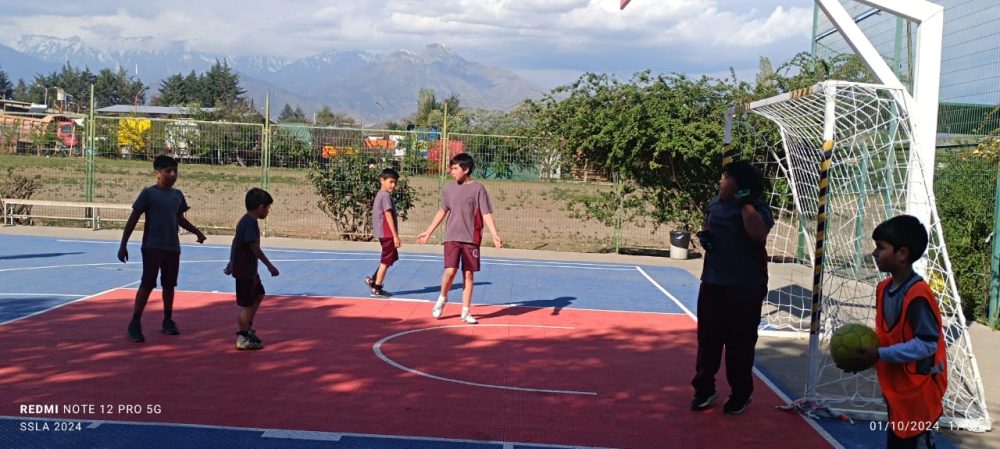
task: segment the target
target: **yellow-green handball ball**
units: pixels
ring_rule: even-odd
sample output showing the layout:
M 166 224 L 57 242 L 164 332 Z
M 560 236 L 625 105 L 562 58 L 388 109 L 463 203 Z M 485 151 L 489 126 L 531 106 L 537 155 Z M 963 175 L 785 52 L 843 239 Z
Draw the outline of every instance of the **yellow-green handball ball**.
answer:
M 848 323 L 835 330 L 830 341 L 830 350 L 831 356 L 838 367 L 848 372 L 853 372 L 862 371 L 872 366 L 859 366 L 851 359 L 856 356 L 859 348 L 874 348 L 878 346 L 878 340 L 875 331 L 864 324 L 856 323 Z

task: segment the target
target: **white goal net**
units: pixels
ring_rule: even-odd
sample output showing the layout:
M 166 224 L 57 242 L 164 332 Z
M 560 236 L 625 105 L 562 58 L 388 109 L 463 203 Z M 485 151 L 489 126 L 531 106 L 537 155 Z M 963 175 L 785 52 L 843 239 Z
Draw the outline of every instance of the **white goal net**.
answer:
M 880 85 L 827 80 L 812 87 L 734 108 L 727 118 L 727 157 L 751 161 L 763 170 L 770 183 L 766 200 L 770 203 L 775 220 L 768 242 L 770 282 L 761 330 L 811 335 L 809 375 L 805 395 L 855 417 L 882 418 L 885 410 L 874 369 L 851 375 L 835 367 L 829 356 L 828 343 L 833 330 L 846 323 L 875 324 L 875 286 L 885 276 L 876 269 L 872 257 L 872 231 L 882 221 L 905 212 L 920 217 L 929 228 L 930 240 L 926 256 L 916 267 L 934 291 L 940 307 L 948 352 L 949 380 L 941 426 L 983 431 L 990 426 L 982 385 L 950 265 L 932 190 L 915 175 L 926 163 L 912 147 L 912 119 L 907 112 L 901 91 Z

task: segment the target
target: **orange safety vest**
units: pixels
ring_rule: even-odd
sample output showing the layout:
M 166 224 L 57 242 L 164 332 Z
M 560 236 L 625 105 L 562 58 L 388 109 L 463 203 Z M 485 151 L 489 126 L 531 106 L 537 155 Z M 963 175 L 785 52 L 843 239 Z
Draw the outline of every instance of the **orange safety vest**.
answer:
M 908 308 L 915 298 L 925 298 L 938 322 L 939 336 L 933 366 L 941 366 L 941 371 L 935 374 L 921 374 L 917 372 L 916 362 L 901 364 L 878 361 L 876 366 L 881 389 L 889 407 L 889 429 L 901 438 L 912 438 L 932 428 L 943 412 L 942 400 L 947 387 L 947 354 L 939 307 L 929 286 L 924 280 L 916 281 L 904 294 L 901 310 L 901 315 L 893 328 L 889 328 L 883 315 L 883 304 L 884 292 L 891 281 L 891 277 L 879 283 L 876 293 L 876 332 L 880 347 L 901 343 L 914 338 L 913 331 L 907 320 Z

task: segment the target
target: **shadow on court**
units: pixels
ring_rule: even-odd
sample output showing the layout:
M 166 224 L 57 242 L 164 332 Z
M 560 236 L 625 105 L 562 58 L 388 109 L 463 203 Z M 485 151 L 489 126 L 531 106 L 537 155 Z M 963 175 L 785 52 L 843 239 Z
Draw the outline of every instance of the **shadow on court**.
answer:
M 569 306 L 577 297 L 564 296 L 548 300 L 536 300 L 524 301 L 511 304 L 511 307 L 507 307 L 484 315 L 479 315 L 478 318 L 482 319 L 486 319 L 510 316 L 517 316 L 541 311 L 538 309 L 552 309 L 549 315 L 559 315 L 562 309 Z
M 397 291 L 392 291 L 393 295 L 399 296 L 404 295 L 413 295 L 427 293 L 435 293 L 440 292 L 440 285 L 434 285 L 432 286 L 428 286 L 421 289 Z M 449 290 L 449 292 L 463 289 L 463 283 L 456 275 L 456 279 Z M 492 285 L 492 282 L 487 282 L 474 282 L 474 286 Z
M 528 307 L 477 306 L 475 310 L 483 320 L 480 326 L 463 325 L 457 320 L 433 320 L 427 302 L 276 296 L 269 299 L 254 322 L 266 347 L 263 351 L 234 351 L 236 307 L 230 294 L 178 292 L 174 314 L 183 334 L 170 337 L 157 332 L 162 314 L 158 292 L 153 295 L 143 319 L 146 344 L 131 343 L 124 337 L 135 290 L 117 290 L 0 328 L 2 370 L 0 415 L 31 420 L 17 409 L 22 404 L 103 404 L 115 407 L 115 413 L 92 415 L 54 413 L 43 417 L 228 427 L 212 432 L 190 430 L 189 447 L 221 447 L 230 428 L 291 430 L 432 438 L 645 449 L 673 447 L 816 448 L 827 444 L 797 416 L 773 410 L 781 401 L 758 380 L 753 409 L 737 417 L 722 415 L 721 406 L 696 414 L 687 409 L 691 394 L 689 383 L 694 364 L 694 324 L 687 316 L 623 312 L 614 314 L 565 308 L 577 299 L 569 296 L 523 302 L 527 305 L 559 308 L 559 315 Z M 50 433 L 22 434 L 9 435 L 32 447 L 53 447 Z M 139 405 L 139 412 L 117 413 L 120 404 Z M 189 432 L 183 427 L 169 427 L 174 435 Z M 328 442 L 332 448 L 348 448 L 346 442 Z M 94 447 L 119 447 L 94 441 Z M 395 447 L 416 447 L 397 440 Z M 458 306 L 449 304 L 447 312 L 454 313 Z M 792 433 L 795 439 L 775 437 Z
M 62 252 L 58 253 L 46 253 L 28 254 L 24 254 L 10 255 L 0 256 L 0 260 L 11 260 L 24 259 L 41 258 L 45 258 L 58 257 L 66 255 L 73 255 L 84 254 L 84 252 Z

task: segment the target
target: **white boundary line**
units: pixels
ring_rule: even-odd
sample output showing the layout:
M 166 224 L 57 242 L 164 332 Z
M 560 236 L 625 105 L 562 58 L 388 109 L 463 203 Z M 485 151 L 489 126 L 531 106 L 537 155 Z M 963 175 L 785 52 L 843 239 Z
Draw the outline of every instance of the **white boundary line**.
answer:
M 836 449 L 846 449 L 840 443 L 814 420 L 809 418 L 802 414 L 796 413 L 800 417 L 822 437 Z M 754 365 L 753 373 L 773 391 L 786 405 L 792 403 L 792 400 L 779 389 L 775 383 Z M 646 278 L 666 296 L 677 304 L 697 323 L 697 317 L 675 297 L 671 294 L 652 278 L 640 267 L 636 265 L 636 269 L 640 271 Z
M 483 444 L 501 445 L 502 447 L 525 446 L 558 449 L 615 449 L 605 447 L 564 445 L 522 442 L 512 442 L 485 440 L 454 439 L 435 437 L 370 434 L 289 430 L 285 429 L 272 429 L 215 425 L 205 425 L 178 423 L 154 422 L 99 420 L 64 418 L 40 418 L 24 416 L 0 416 L 0 420 L 25 421 L 50 421 L 90 423 L 89 428 L 96 428 L 103 424 L 134 426 L 177 427 L 181 428 L 260 432 L 262 438 L 282 438 L 264 434 L 281 432 L 290 436 L 287 438 L 294 438 L 298 435 L 310 436 L 329 435 L 330 441 L 338 441 L 344 437 L 365 438 L 373 438 L 414 441 L 434 441 L 454 443 Z M 301 439 L 316 439 L 314 438 L 297 438 Z
M 657 282 L 639 266 L 633 267 L 640 272 L 644 277 L 666 296 L 670 299 L 677 305 L 690 317 L 697 322 L 697 316 L 688 309 L 682 302 L 663 287 Z
M 497 258 L 487 258 L 483 263 L 492 263 L 503 262 L 526 266 L 547 266 L 551 265 L 560 266 L 564 265 L 576 268 L 594 267 L 615 270 L 619 269 L 626 270 L 632 270 L 631 266 L 624 264 L 608 264 L 583 262 L 532 260 L 522 259 Z M 262 248 L 268 252 L 280 252 L 306 254 L 328 254 L 341 255 L 362 256 L 378 258 L 377 254 L 372 252 L 330 251 L 303 250 L 272 248 Z M 429 254 L 414 254 L 400 254 L 402 260 L 411 259 L 421 259 L 442 260 L 444 256 Z M 98 241 L 63 239 L 56 239 L 57 242 L 98 244 L 118 245 L 120 242 L 108 241 Z M 229 246 L 213 245 L 204 245 L 182 244 L 181 247 L 188 248 L 215 249 L 229 249 Z M 139 245 L 138 241 L 128 243 L 133 246 Z M 530 262 L 531 265 L 524 265 L 524 262 Z
M 375 343 L 372 348 L 377 357 L 386 363 L 403 371 L 436 380 L 455 383 L 470 386 L 516 391 L 574 395 L 597 396 L 596 392 L 518 387 L 472 382 L 449 378 L 428 373 L 408 367 L 397 362 L 386 356 L 382 350 L 383 345 L 394 338 L 420 332 L 457 328 L 494 327 L 523 327 L 551 329 L 575 330 L 571 327 L 537 325 L 499 324 L 480 324 L 478 325 L 454 325 L 440 326 L 404 331 L 384 337 Z
M 487 259 L 482 262 L 482 266 L 505 266 L 561 268 L 585 270 L 629 271 L 633 268 L 626 266 L 593 264 L 569 262 L 530 261 L 520 261 L 501 259 Z M 271 259 L 276 262 L 316 262 L 320 261 L 343 262 L 372 261 L 379 260 L 379 256 L 373 253 L 347 253 L 325 252 L 314 252 L 268 249 L 268 252 L 293 252 L 311 254 L 327 254 L 363 256 L 359 258 L 321 258 L 299 259 Z M 0 272 L 37 270 L 41 269 L 68 268 L 112 265 L 116 265 L 121 262 L 109 262 L 105 263 L 69 264 L 27 267 L 16 267 L 0 269 Z M 400 259 L 417 262 L 431 262 L 443 260 L 441 256 L 406 255 Z M 227 260 L 181 260 L 182 264 L 186 263 L 227 262 L 229 261 Z
M 384 302 L 390 302 L 394 301 L 401 302 L 433 303 L 437 298 L 408 298 L 396 296 L 385 298 L 375 298 L 363 296 L 331 295 L 278 293 L 268 293 L 267 296 L 295 297 L 323 299 L 366 300 Z M 681 313 L 675 312 L 637 311 L 587 308 L 574 306 L 563 308 L 568 310 L 577 311 L 628 314 L 659 315 L 669 316 L 674 315 L 681 315 Z M 551 306 L 540 306 L 522 305 L 517 303 L 499 304 L 491 304 L 481 303 L 473 305 L 473 307 L 524 308 L 543 310 L 555 308 Z M 218 291 L 196 290 L 178 289 L 177 292 L 182 293 L 209 294 L 232 295 L 235 291 Z
M 141 281 L 135 281 L 127 284 L 102 291 L 95 294 L 81 297 L 78 299 L 59 304 L 46 309 L 34 312 L 30 314 L 9 320 L 0 322 L 0 326 L 2 326 L 38 315 L 75 303 L 95 297 L 120 289 L 126 288 L 131 285 L 139 283 Z
M 105 262 L 103 263 L 69 264 L 22 267 L 16 267 L 0 269 L 0 272 L 27 271 L 47 269 L 93 267 L 127 265 L 120 262 Z M 571 265 L 545 265 L 529 263 L 499 263 L 484 261 L 482 265 L 491 265 L 529 267 L 563 268 L 587 270 L 622 271 L 631 271 L 633 268 L 612 268 L 590 267 Z M 374 254 L 369 257 L 359 258 L 320 258 L 298 259 L 270 259 L 274 262 L 290 263 L 305 262 L 321 262 L 325 261 L 336 262 L 376 261 L 380 258 Z M 225 263 L 229 261 L 228 259 L 207 259 L 205 260 L 181 260 L 180 264 L 205 263 Z M 433 260 L 414 260 L 422 262 L 430 262 Z M 133 264 L 138 264 L 138 261 L 133 261 Z

